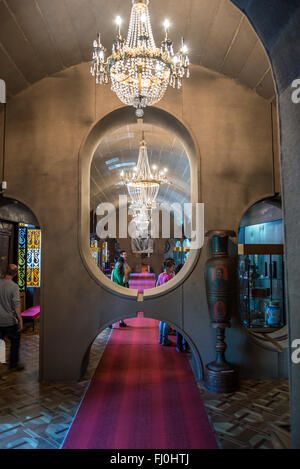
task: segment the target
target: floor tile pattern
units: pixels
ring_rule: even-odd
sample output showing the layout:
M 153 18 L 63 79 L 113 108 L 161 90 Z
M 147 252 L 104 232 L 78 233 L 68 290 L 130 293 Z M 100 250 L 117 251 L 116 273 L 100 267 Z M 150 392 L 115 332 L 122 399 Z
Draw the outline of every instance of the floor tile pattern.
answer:
M 204 404 L 215 432 L 215 435 L 220 447 L 226 449 L 281 449 L 289 447 L 289 386 L 288 381 L 259 381 L 249 380 L 241 383 L 238 391 L 231 394 L 217 394 L 206 390 L 203 383 L 198 383 Z
M 107 328 L 99 335 L 92 346 L 89 365 L 85 377 L 79 383 L 39 383 L 38 378 L 39 340 L 39 326 L 38 320 L 34 332 L 29 324 L 22 335 L 21 348 L 21 356 L 26 368 L 23 372 L 8 373 L 6 365 L 0 365 L 0 449 L 51 449 L 60 448 L 104 350 L 111 331 Z M 287 381 L 246 381 L 241 384 L 238 392 L 226 395 L 212 393 L 206 390 L 202 382 L 198 384 L 199 389 L 213 429 L 220 448 L 229 449 L 264 449 L 289 447 L 289 389 Z
M 39 326 L 37 322 L 34 333 L 31 327 L 26 325 L 22 335 L 20 355 L 26 368 L 23 372 L 8 373 L 6 365 L 0 364 L 0 449 L 11 449 L 15 448 L 24 449 L 54 449 L 60 447 L 70 426 L 87 387 L 104 350 L 111 331 L 110 329 L 105 329 L 96 339 L 91 349 L 89 365 L 83 380 L 77 383 L 66 383 L 60 382 L 47 384 L 38 382 L 39 340 Z M 9 343 L 7 343 L 7 357 L 9 352 Z

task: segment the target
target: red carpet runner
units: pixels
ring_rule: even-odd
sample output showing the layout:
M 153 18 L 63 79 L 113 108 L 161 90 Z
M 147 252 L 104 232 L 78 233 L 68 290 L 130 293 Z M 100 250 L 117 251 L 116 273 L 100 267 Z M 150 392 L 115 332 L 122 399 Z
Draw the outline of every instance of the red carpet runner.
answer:
M 63 449 L 217 449 L 217 445 L 208 421 L 193 374 L 185 354 L 177 352 L 175 346 L 163 347 L 158 344 L 158 322 L 150 319 L 140 318 L 125 320 L 129 327 L 113 329 L 111 336 L 100 362 L 63 445 Z

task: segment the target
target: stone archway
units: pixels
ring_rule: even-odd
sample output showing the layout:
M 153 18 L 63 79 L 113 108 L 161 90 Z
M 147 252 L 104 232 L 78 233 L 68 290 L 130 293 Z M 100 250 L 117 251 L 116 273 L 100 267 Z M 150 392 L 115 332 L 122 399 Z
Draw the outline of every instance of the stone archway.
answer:
M 179 289 L 194 269 L 199 257 L 200 249 L 195 249 L 191 252 L 188 260 L 175 279 L 171 281 L 169 285 L 165 285 L 157 289 L 147 290 L 143 296 L 139 295 L 137 290 L 128 290 L 113 283 L 106 277 L 102 273 L 92 261 L 89 249 L 89 188 L 90 166 L 96 148 L 106 133 L 125 123 L 133 123 L 136 119 L 131 108 L 125 107 L 116 110 L 106 116 L 93 126 L 81 147 L 79 158 L 80 164 L 81 196 L 80 207 L 81 215 L 79 229 L 79 245 L 82 259 L 87 271 L 92 278 L 111 295 L 128 303 L 127 308 L 135 308 L 136 312 L 143 311 L 147 317 L 166 320 L 184 335 L 189 340 L 195 358 L 196 370 L 199 380 L 203 375 L 203 366 L 200 352 L 194 342 L 176 321 L 172 321 L 169 310 L 165 318 L 160 316 L 159 301 L 166 301 L 168 294 Z M 169 113 L 157 108 L 149 108 L 144 120 L 145 123 L 158 125 L 176 136 L 181 140 L 189 160 L 191 175 L 191 192 L 190 199 L 193 204 L 199 202 L 199 152 L 195 141 L 186 126 Z M 130 315 L 111 315 L 109 323 L 116 322 L 127 317 L 132 317 L 132 309 Z M 155 318 L 151 315 L 155 311 Z M 111 296 L 108 303 L 112 301 Z
M 178 331 L 182 335 L 184 339 L 186 339 L 192 352 L 192 359 L 191 363 L 193 368 L 193 372 L 197 375 L 197 379 L 202 379 L 204 375 L 204 364 L 200 355 L 197 349 L 197 346 L 189 335 L 180 327 L 174 323 L 168 320 L 168 324 Z M 111 324 L 105 324 L 97 333 L 93 338 L 88 347 L 84 356 L 82 360 L 81 369 L 81 376 L 83 376 L 86 371 L 89 361 L 90 353 L 94 343 L 97 339 L 105 330 Z M 147 319 L 153 319 L 151 315 L 147 315 Z M 130 319 L 134 317 L 129 315 L 126 319 Z M 157 320 L 161 319 L 156 317 L 155 319 Z M 161 318 L 163 320 L 163 314 Z

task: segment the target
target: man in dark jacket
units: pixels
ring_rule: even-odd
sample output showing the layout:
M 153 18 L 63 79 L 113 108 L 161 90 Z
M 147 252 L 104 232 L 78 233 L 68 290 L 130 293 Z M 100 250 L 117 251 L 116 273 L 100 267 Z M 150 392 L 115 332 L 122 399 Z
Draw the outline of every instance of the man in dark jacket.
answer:
M 19 287 L 13 280 L 13 279 L 17 274 L 18 269 L 16 265 L 10 264 L 8 267 L 5 277 L 0 280 L 0 338 L 4 339 L 5 335 L 11 342 L 10 359 L 9 367 L 11 371 L 20 371 L 24 369 L 24 366 L 19 364 L 19 352 L 21 333 L 23 327 L 23 323 L 21 315 Z

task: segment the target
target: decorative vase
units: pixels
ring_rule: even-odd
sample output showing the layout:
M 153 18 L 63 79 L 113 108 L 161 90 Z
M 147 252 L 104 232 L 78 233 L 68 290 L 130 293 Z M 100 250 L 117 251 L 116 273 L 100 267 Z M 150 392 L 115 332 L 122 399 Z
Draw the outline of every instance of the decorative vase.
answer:
M 206 388 L 214 392 L 225 393 L 234 392 L 237 387 L 237 373 L 233 366 L 225 360 L 225 352 L 227 347 L 225 341 L 225 329 L 231 327 L 230 321 L 236 292 L 237 266 L 236 261 L 228 255 L 228 238 L 236 236 L 235 232 L 226 230 L 209 231 L 206 235 L 212 239 L 212 257 L 207 260 L 205 267 L 205 273 L 207 300 L 211 319 L 211 326 L 216 329 L 217 338 L 216 345 L 216 360 L 206 365 L 205 382 Z
M 280 325 L 281 319 L 281 308 L 279 302 L 280 301 L 271 301 L 267 306 L 266 312 L 267 316 L 267 321 L 268 325 L 272 327 L 276 327 Z

